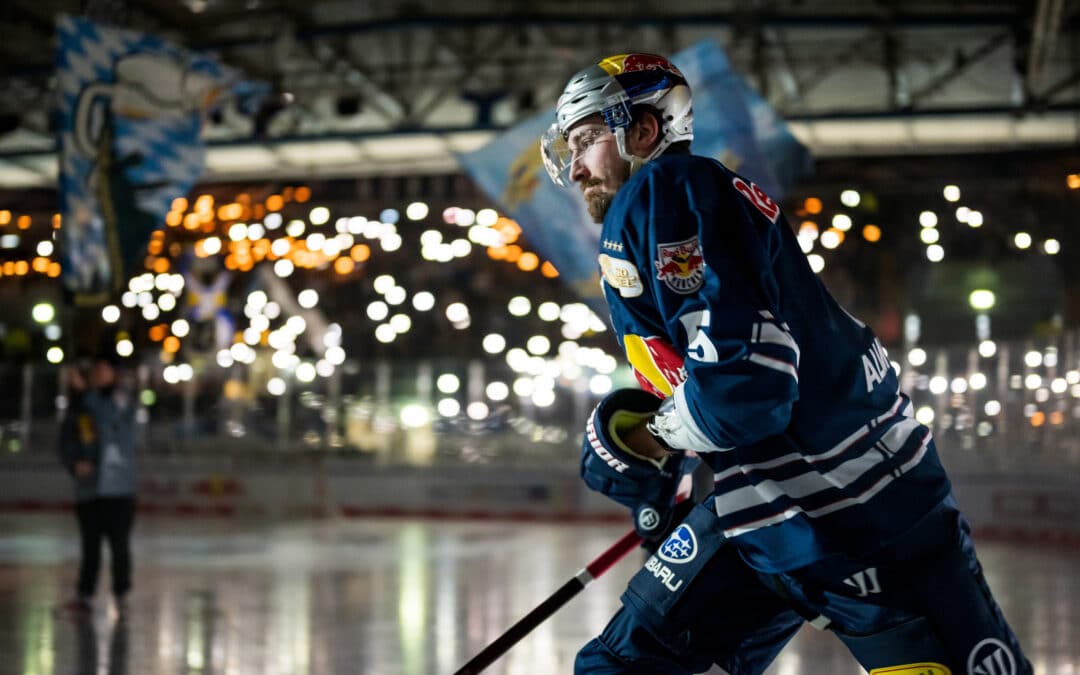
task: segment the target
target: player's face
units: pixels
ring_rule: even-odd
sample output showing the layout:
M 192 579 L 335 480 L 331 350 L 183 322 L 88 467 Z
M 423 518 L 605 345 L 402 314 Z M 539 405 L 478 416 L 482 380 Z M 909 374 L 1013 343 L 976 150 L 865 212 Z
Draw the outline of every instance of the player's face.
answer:
M 572 153 L 570 177 L 583 192 L 588 212 L 595 222 L 602 222 L 616 192 L 629 177 L 630 170 L 629 163 L 619 155 L 614 134 L 609 129 L 600 116 L 596 115 L 587 118 L 571 129 L 567 137 L 567 143 Z

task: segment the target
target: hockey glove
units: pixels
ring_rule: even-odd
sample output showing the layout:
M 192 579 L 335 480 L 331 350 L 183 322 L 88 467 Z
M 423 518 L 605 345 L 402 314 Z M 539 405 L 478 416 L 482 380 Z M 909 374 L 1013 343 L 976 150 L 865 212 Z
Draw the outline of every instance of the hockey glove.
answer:
M 692 471 L 700 459 L 687 457 L 683 452 L 670 453 L 660 460 L 647 458 L 632 452 L 619 436 L 647 420 L 659 407 L 661 400 L 645 391 L 627 388 L 616 390 L 600 401 L 588 421 L 581 454 L 580 472 L 585 484 L 633 510 L 635 528 L 644 539 L 651 539 L 666 531 L 674 516 L 674 500 L 681 476 Z

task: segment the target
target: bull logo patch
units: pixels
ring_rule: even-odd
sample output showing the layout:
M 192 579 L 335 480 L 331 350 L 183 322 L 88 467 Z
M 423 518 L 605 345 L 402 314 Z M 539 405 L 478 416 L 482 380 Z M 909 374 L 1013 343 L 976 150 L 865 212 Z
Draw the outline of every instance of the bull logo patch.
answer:
M 699 289 L 703 284 L 705 264 L 701 252 L 697 236 L 680 242 L 662 244 L 658 245 L 658 259 L 654 261 L 657 271 L 657 279 L 664 282 L 666 286 L 674 292 L 680 294 L 689 294 Z
M 690 526 L 684 523 L 679 525 L 663 543 L 656 553 L 658 557 L 668 563 L 679 564 L 687 563 L 695 558 L 697 551 L 697 543 L 695 534 Z

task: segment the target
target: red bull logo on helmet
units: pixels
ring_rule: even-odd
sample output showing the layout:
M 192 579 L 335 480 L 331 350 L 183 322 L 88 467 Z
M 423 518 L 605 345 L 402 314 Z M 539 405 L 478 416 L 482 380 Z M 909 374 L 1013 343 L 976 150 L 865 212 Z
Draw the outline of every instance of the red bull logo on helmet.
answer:
M 671 72 L 683 78 L 682 74 L 669 59 L 659 55 L 640 53 L 613 55 L 602 60 L 597 64 L 609 74 L 613 75 L 648 70 L 663 70 Z
M 658 258 L 654 263 L 658 272 L 657 279 L 663 281 L 666 286 L 674 292 L 680 294 L 688 294 L 697 290 L 702 286 L 704 278 L 704 263 L 697 237 L 680 242 L 662 244 L 658 245 Z

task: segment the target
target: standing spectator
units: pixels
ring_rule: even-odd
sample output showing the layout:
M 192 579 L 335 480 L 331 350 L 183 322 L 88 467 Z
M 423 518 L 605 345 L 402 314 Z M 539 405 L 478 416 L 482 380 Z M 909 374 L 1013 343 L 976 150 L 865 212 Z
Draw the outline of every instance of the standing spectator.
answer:
M 99 356 L 93 362 L 86 376 L 73 369 L 69 372 L 73 393 L 72 402 L 61 428 L 60 454 L 62 462 L 74 480 L 76 511 L 81 541 L 81 556 L 76 598 L 63 607 L 76 614 L 89 612 L 98 580 L 103 536 L 109 542 L 112 586 L 117 612 L 121 618 L 125 615 L 127 594 L 131 587 L 130 537 L 135 515 L 136 472 L 135 461 L 135 402 L 129 386 L 119 385 L 116 367 L 108 359 Z

